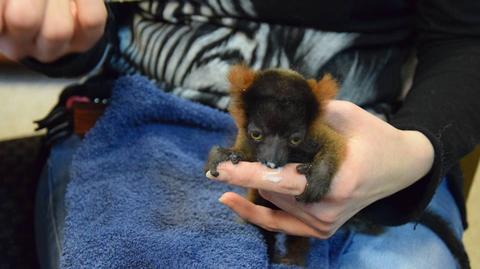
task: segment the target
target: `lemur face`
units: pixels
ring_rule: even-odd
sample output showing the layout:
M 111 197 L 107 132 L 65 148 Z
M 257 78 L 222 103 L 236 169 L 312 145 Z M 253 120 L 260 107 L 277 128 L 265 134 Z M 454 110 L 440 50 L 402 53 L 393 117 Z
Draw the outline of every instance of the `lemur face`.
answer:
M 303 146 L 307 133 L 307 129 L 310 125 L 318 110 L 317 105 L 309 87 L 304 79 L 296 76 L 286 76 L 277 72 L 264 73 L 258 76 L 252 84 L 245 95 L 245 110 L 247 117 L 247 127 L 248 140 L 255 152 L 256 157 L 258 161 L 271 168 L 281 167 L 287 163 L 292 161 L 292 154 Z
M 234 119 L 239 130 L 237 141 L 241 145 L 246 141 L 246 146 L 243 150 L 248 153 L 248 159 L 253 160 L 255 159 L 269 167 L 273 168 L 282 166 L 289 162 L 295 162 L 304 163 L 310 161 L 315 152 L 319 150 L 322 142 L 309 136 L 314 122 L 321 119 L 326 102 L 334 97 L 338 88 L 336 81 L 327 73 L 320 81 L 312 79 L 306 80 L 303 76 L 294 71 L 286 69 L 270 69 L 259 71 L 254 71 L 246 66 L 236 65 L 231 68 L 228 77 L 230 84 L 232 101 L 228 110 Z
M 292 157 L 298 149 L 303 147 L 307 130 L 306 126 L 301 119 L 289 122 L 289 127 L 284 128 L 280 131 L 277 129 L 269 127 L 269 122 L 259 121 L 253 121 L 249 123 L 247 128 L 249 141 L 254 149 L 255 155 L 258 161 L 270 168 L 277 168 L 283 166 L 289 162 L 293 162 Z

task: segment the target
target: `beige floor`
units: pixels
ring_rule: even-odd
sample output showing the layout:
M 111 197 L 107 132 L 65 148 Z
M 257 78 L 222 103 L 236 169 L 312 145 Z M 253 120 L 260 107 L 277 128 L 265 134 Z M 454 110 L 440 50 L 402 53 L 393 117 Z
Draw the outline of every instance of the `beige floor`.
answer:
M 464 235 L 464 241 L 468 252 L 470 257 L 471 263 L 473 269 L 480 269 L 480 165 L 478 166 L 473 185 L 470 191 L 469 197 L 467 201 L 467 205 L 468 219 L 470 227 L 467 230 Z
M 33 121 L 41 118 L 46 115 L 56 102 L 61 89 L 67 84 L 72 82 L 72 80 L 60 79 L 49 79 L 43 76 L 27 71 L 16 66 L 4 65 L 0 65 L 0 140 L 29 135 L 33 133 L 34 127 Z
M 60 90 L 67 84 L 72 82 L 71 80 L 49 79 L 39 75 L 11 66 L 0 66 L 0 140 L 32 135 L 34 127 L 32 121 L 40 118 L 47 114 L 47 113 L 56 102 Z M 476 269 L 480 269 L 480 169 L 477 169 L 476 179 L 473 184 L 467 205 L 470 227 L 466 232 L 464 237 L 465 243 L 471 259 L 472 268 Z

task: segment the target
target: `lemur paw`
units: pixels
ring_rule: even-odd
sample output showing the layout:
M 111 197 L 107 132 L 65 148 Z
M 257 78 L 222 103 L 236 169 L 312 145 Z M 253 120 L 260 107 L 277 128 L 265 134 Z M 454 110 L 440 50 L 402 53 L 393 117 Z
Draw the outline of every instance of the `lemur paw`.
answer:
M 242 154 L 237 153 L 232 151 L 229 156 L 229 159 L 233 164 L 237 164 L 244 158 L 240 155 Z
M 312 167 L 312 164 L 310 163 L 303 163 L 305 164 L 301 164 L 296 167 L 297 172 L 300 174 L 307 175 L 310 171 Z
M 220 174 L 217 170 L 217 166 L 222 162 L 228 161 L 230 160 L 233 164 L 237 164 L 244 158 L 241 154 L 230 149 L 228 149 L 222 148 L 218 146 L 213 146 L 209 154 L 207 162 L 205 166 L 204 171 L 205 173 L 209 172 L 213 177 L 216 177 Z
M 304 174 L 307 180 L 307 184 L 303 193 L 295 197 L 297 201 L 305 203 L 312 203 L 320 201 L 328 192 L 330 187 L 332 172 L 330 168 L 323 162 L 316 164 L 311 164 L 309 163 L 297 165 L 297 172 L 300 174 Z

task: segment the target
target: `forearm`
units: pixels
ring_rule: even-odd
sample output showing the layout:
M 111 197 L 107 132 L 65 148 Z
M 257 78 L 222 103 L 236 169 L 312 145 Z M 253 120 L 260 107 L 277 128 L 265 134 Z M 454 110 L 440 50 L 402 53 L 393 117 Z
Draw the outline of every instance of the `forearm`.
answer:
M 432 145 L 435 153 L 433 165 L 427 175 L 420 178 L 411 186 L 370 206 L 365 212 L 374 220 L 389 225 L 396 225 L 419 217 L 430 201 L 439 182 L 457 161 L 475 147 L 480 142 L 480 114 L 477 110 L 480 106 L 480 45 L 480 39 L 473 38 L 432 39 L 422 41 L 418 51 L 418 65 L 412 88 L 402 107 L 392 118 L 391 125 L 403 130 L 415 130 L 420 132 L 428 138 Z

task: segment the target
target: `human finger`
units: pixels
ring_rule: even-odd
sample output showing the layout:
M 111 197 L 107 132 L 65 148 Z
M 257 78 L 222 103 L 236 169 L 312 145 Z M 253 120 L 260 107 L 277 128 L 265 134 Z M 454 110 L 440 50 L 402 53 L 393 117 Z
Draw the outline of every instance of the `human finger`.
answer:
M 337 222 L 339 221 L 340 215 L 334 215 L 334 217 L 330 218 L 318 213 L 311 210 L 310 208 L 315 205 L 322 207 L 322 203 L 315 203 L 307 204 L 296 201 L 295 198 L 289 195 L 281 194 L 265 191 L 260 190 L 259 193 L 263 198 L 269 201 L 284 211 L 289 213 L 306 224 L 318 231 L 325 236 L 331 235 L 336 231 L 337 227 Z M 329 210 L 325 210 L 325 212 L 329 212 Z
M 343 204 L 333 200 L 325 200 L 315 203 L 308 203 L 308 204 L 296 201 L 294 197 L 287 195 L 260 190 L 259 193 L 263 198 L 269 201 L 281 209 L 289 213 L 299 219 L 306 224 L 312 227 L 326 237 L 328 237 L 332 235 L 351 218 L 364 207 L 362 204 Z
M 222 181 L 234 185 L 265 190 L 292 195 L 297 195 L 302 194 L 306 186 L 306 177 L 297 173 L 296 168 L 297 164 L 288 164 L 281 168 L 271 169 L 257 162 L 241 162 L 235 165 L 230 162 L 224 162 L 218 165 L 217 170 L 219 174 L 216 178 L 207 172 L 207 176 L 211 179 Z
M 75 18 L 75 31 L 72 43 L 71 52 L 82 52 L 87 50 L 94 46 L 96 42 L 100 39 L 104 32 L 107 19 L 107 10 L 104 1 L 100 0 L 75 0 L 76 15 Z
M 307 225 L 295 217 L 288 213 L 280 210 L 275 210 L 254 204 L 237 194 L 231 192 L 227 192 L 221 196 L 220 201 L 234 211 L 241 218 L 246 221 L 256 225 L 266 230 L 277 232 L 281 232 L 293 235 L 307 237 L 325 238 L 325 235 L 319 232 L 313 228 Z
M 2 33 L 8 33 L 9 36 L 16 40 L 31 40 L 37 33 L 41 26 L 46 6 L 46 0 L 21 0 L 7 1 L 3 0 L 0 5 L 3 6 L 2 20 L 4 24 L 4 28 Z
M 45 17 L 39 34 L 36 41 L 36 50 L 33 56 L 38 60 L 42 62 L 50 62 L 57 59 L 62 56 L 68 51 L 74 32 L 74 21 L 71 6 L 71 0 L 48 0 L 46 8 Z
M 2 25 L 0 35 L 0 49 L 4 55 L 11 59 L 16 60 L 20 59 L 28 55 L 32 52 L 34 44 L 34 40 L 40 29 L 44 15 L 45 10 L 46 0 L 20 0 L 8 1 L 2 0 L 0 3 L 0 20 Z

